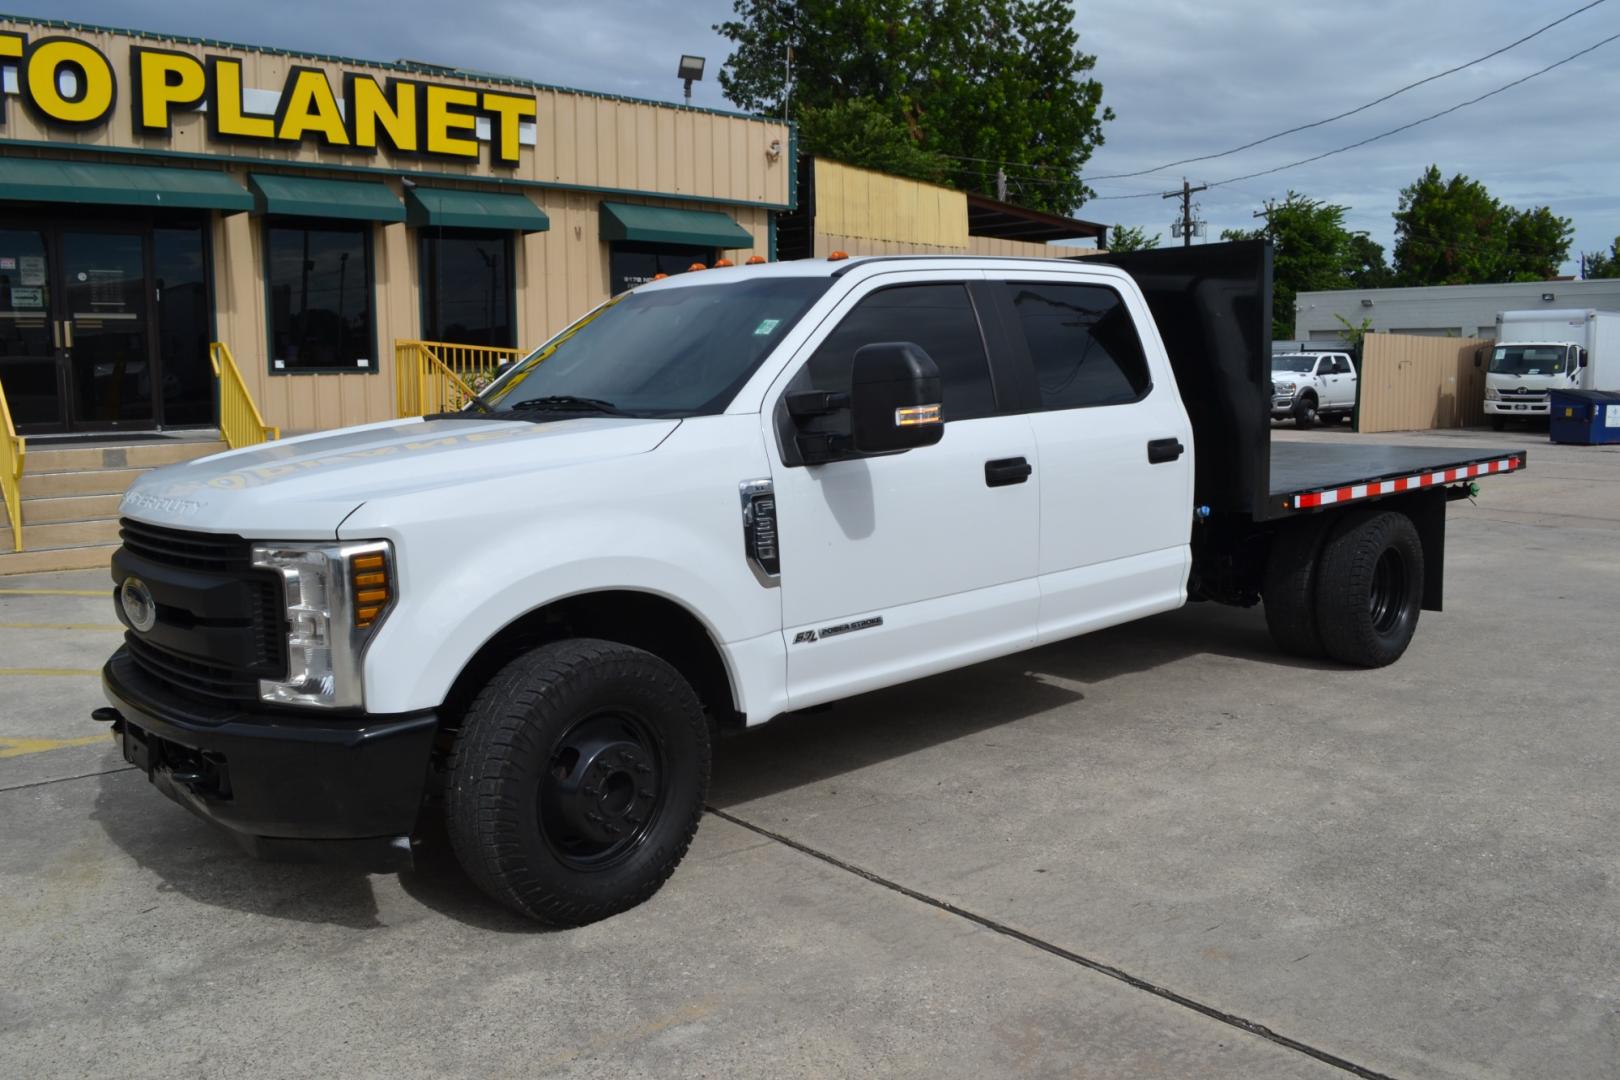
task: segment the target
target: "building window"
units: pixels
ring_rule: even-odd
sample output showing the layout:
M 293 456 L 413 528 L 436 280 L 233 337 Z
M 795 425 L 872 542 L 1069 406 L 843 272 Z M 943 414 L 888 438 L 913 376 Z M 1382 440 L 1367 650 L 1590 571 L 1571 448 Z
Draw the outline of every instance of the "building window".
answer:
M 713 265 L 718 256 L 715 248 L 686 247 L 640 242 L 618 241 L 611 244 L 610 257 L 610 285 L 612 294 L 616 295 L 629 289 L 652 280 L 658 274 L 673 275 L 687 271 L 693 263 L 701 263 L 707 267 Z
M 369 223 L 271 221 L 267 226 L 267 274 L 270 305 L 271 368 L 273 372 L 376 371 L 370 232 Z
M 432 228 L 421 233 L 422 310 L 425 339 L 467 345 L 510 347 L 517 345 L 513 315 L 512 234 L 487 231 Z
M 1019 283 L 1010 285 L 1014 306 L 1035 370 L 1042 408 L 1047 410 L 1128 403 L 1138 400 L 1149 390 L 1150 382 L 1146 359 L 1132 319 L 1119 294 L 1106 287 L 1086 285 Z

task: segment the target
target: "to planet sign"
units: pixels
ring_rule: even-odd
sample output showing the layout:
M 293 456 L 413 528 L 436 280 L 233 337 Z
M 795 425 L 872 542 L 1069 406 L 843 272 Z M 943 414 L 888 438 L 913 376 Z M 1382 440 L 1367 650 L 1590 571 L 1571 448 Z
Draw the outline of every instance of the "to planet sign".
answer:
M 479 159 L 478 121 L 488 120 L 492 163 L 513 166 L 519 162 L 521 125 L 537 118 L 534 96 L 405 78 L 378 79 L 365 73 L 343 72 L 341 102 L 323 69 L 294 65 L 286 73 L 274 116 L 249 112 L 244 105 L 243 61 L 235 57 L 135 46 L 129 50 L 129 100 L 136 133 L 169 136 L 176 113 L 204 107 L 210 137 L 289 147 L 313 141 L 325 148 L 370 153 L 385 149 L 397 154 L 468 160 Z M 0 62 L 18 64 L 18 90 L 26 107 L 44 123 L 85 129 L 107 123 L 118 103 L 118 81 L 109 58 L 92 44 L 69 36 L 28 37 L 18 32 L 0 32 Z M 0 125 L 5 122 L 5 102 L 0 98 Z

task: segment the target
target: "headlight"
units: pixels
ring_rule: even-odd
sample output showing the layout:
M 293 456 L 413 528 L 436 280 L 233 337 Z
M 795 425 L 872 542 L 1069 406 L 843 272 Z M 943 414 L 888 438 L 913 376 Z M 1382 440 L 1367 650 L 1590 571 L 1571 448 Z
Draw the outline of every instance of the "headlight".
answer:
M 1487 386 L 1484 393 L 1485 399 L 1490 400 L 1500 400 L 1500 395 L 1496 388 Z
M 260 700 L 274 703 L 334 708 L 362 706 L 361 660 L 366 643 L 391 608 L 394 598 L 392 545 L 385 541 L 329 544 L 261 543 L 252 546 L 252 565 L 279 573 L 284 587 L 288 668 L 286 679 L 260 679 Z

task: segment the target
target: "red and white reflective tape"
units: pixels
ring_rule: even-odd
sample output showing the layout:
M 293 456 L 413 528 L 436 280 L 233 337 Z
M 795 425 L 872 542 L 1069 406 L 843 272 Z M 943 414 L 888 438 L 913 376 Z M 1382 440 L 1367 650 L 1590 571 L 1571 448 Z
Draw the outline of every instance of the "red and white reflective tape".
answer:
M 1293 509 L 1308 509 L 1337 504 L 1354 500 L 1422 489 L 1489 474 L 1512 472 L 1522 467 L 1522 460 L 1515 457 L 1501 459 L 1395 479 L 1344 487 L 1318 492 L 1298 495 L 1293 498 Z

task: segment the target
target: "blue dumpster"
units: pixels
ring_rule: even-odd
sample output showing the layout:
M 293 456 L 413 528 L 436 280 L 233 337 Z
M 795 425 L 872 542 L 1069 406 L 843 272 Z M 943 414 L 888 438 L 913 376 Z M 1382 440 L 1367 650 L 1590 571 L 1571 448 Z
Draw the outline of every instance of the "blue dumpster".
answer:
M 1555 443 L 1583 444 L 1620 444 L 1620 391 L 1576 390 L 1552 390 L 1550 396 L 1550 440 Z

